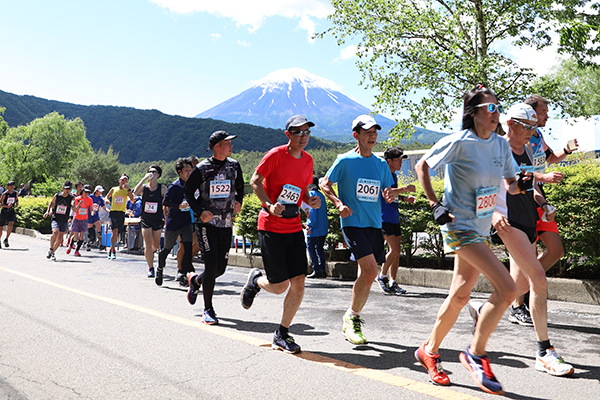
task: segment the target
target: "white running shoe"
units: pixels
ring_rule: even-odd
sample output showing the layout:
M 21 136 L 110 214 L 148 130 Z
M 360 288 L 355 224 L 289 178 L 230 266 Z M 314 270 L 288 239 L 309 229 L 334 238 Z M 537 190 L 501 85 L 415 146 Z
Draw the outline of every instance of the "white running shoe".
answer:
M 467 305 L 469 313 L 473 320 L 472 330 L 473 334 L 475 331 L 479 316 L 480 316 L 480 310 L 484 303 L 477 301 L 469 301 Z
M 542 357 L 538 356 L 537 355 L 536 360 L 535 369 L 539 371 L 546 372 L 554 376 L 560 376 L 569 375 L 573 373 L 574 369 L 572 365 L 568 364 L 560 357 L 558 355 L 555 349 L 552 347 L 546 350 L 546 355 Z

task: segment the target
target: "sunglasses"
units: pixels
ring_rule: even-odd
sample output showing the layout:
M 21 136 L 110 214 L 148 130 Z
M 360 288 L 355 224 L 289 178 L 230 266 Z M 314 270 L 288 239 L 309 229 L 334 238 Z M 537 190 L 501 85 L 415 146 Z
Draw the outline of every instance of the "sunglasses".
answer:
M 148 172 L 152 173 L 153 174 L 158 174 L 158 171 L 154 170 L 149 170 Z
M 497 110 L 499 113 L 503 113 L 503 109 L 502 105 L 500 105 L 493 103 L 483 103 L 476 106 L 475 105 L 476 108 L 485 107 L 487 106 L 487 110 L 491 113 L 495 113 Z
M 533 125 L 528 124 L 516 119 L 513 119 L 511 120 L 521 125 L 527 130 L 535 130 L 538 126 L 537 124 Z
M 301 130 L 303 131 L 295 130 L 290 130 L 289 132 L 293 135 L 299 137 L 309 136 L 311 132 L 310 130 Z

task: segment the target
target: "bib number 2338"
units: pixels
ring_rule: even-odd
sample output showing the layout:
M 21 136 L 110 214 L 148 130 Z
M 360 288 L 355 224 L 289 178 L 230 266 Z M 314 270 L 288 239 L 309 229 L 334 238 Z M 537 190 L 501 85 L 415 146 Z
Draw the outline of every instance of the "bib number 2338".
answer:
M 368 202 L 375 202 L 379 201 L 380 181 L 376 180 L 371 180 L 367 179 L 359 178 L 357 182 L 356 193 L 358 200 Z
M 499 191 L 499 187 L 487 187 L 477 189 L 476 194 L 476 218 L 483 218 L 491 215 L 496 207 L 497 197 Z

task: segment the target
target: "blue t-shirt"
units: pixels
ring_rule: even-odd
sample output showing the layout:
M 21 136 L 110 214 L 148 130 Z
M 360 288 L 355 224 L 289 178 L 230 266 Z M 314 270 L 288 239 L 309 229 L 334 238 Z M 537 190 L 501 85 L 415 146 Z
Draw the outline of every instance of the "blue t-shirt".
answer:
M 481 218 L 476 218 L 478 197 L 483 196 L 481 189 L 489 189 L 498 188 L 503 185 L 502 178 L 512 178 L 518 173 L 518 169 L 507 141 L 493 132 L 489 139 L 482 139 L 468 129 L 447 136 L 439 141 L 424 155 L 424 159 L 432 170 L 444 164 L 444 192 L 443 203 L 455 217 L 455 221 L 441 226 L 441 231 L 475 230 L 480 236 L 489 236 L 491 224 L 491 214 Z
M 364 157 L 352 150 L 338 156 L 326 175 L 331 182 L 338 184 L 338 197 L 344 204 L 352 209 L 352 215 L 341 219 L 341 227 L 356 227 L 365 228 L 369 227 L 382 228 L 381 213 L 381 205 L 379 198 L 382 190 L 391 186 L 394 182 L 387 162 L 373 154 L 369 157 Z
M 399 214 L 398 197 L 391 203 L 386 202 L 381 194 L 380 200 L 382 211 L 381 216 L 382 222 L 395 224 L 399 223 Z M 390 187 L 395 188 L 399 187 L 397 184 L 397 179 L 394 173 L 390 172 L 395 183 Z
M 307 226 L 310 227 L 310 233 L 307 233 L 307 237 L 315 237 L 326 236 L 328 232 L 327 204 L 324 195 L 318 190 L 313 188 L 309 193 L 310 197 L 318 196 L 321 200 L 321 204 L 320 208 L 315 209 L 311 208 L 310 212 L 310 216 L 307 221 Z

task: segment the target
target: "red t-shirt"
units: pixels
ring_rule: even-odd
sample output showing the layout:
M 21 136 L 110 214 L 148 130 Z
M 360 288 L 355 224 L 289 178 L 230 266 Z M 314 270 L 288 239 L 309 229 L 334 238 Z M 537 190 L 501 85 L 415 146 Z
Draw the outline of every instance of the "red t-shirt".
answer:
M 89 212 L 93 205 L 93 200 L 88 195 L 85 199 L 81 196 L 77 196 L 75 200 L 75 205 L 77 205 L 81 202 L 80 208 L 75 213 L 75 214 L 74 218 L 78 220 L 87 220 L 88 218 Z
M 301 157 L 297 159 L 290 155 L 286 145 L 272 148 L 263 158 L 255 170 L 264 177 L 263 184 L 265 191 L 271 202 L 275 203 L 284 191 L 284 186 L 286 186 L 287 199 L 294 199 L 298 197 L 296 204 L 300 205 L 307 186 L 312 183 L 313 177 L 313 158 L 307 153 L 302 150 Z M 262 209 L 259 214 L 258 221 L 258 230 L 261 230 L 278 233 L 294 233 L 302 230 L 301 219 L 300 214 L 295 218 L 283 218 L 275 216 Z

